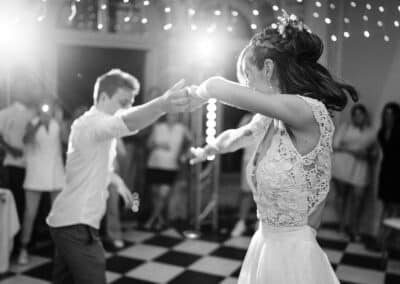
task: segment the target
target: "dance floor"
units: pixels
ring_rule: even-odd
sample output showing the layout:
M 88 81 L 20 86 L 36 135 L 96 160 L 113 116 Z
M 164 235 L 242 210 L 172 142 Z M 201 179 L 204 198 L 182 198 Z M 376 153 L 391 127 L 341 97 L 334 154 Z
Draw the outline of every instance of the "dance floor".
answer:
M 117 284 L 128 283 L 153 283 L 189 284 L 236 283 L 243 258 L 250 240 L 250 234 L 236 238 L 231 238 L 227 235 L 209 233 L 195 240 L 186 240 L 178 231 L 171 229 L 159 233 L 137 230 L 131 230 L 124 233 L 124 237 L 127 242 L 126 247 L 117 251 L 106 252 L 108 282 Z M 391 253 L 388 259 L 383 260 L 379 253 L 367 251 L 361 243 L 351 243 L 336 232 L 331 224 L 326 224 L 321 227 L 318 236 L 319 242 L 327 254 L 342 284 L 400 284 L 400 254 Z M 35 251 L 31 259 L 31 263 L 26 266 L 12 265 L 12 271 L 0 279 L 0 284 L 39 284 L 50 283 L 52 268 L 51 256 L 54 250 L 50 245 Z

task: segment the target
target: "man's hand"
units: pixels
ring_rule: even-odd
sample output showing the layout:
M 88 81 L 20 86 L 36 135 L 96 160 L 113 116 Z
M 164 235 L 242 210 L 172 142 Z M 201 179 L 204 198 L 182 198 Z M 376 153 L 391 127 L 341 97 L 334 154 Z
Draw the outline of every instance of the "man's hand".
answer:
M 189 87 L 187 87 L 187 91 L 189 95 L 190 99 L 190 106 L 189 111 L 191 112 L 196 110 L 202 106 L 207 103 L 208 100 L 203 98 L 199 96 L 197 90 L 198 90 L 198 86 L 193 85 Z
M 130 191 L 125 184 L 120 184 L 116 185 L 117 190 L 119 194 L 122 198 L 124 201 L 125 205 L 127 208 L 131 208 L 133 206 L 134 200 L 134 199 Z
M 188 111 L 190 104 L 190 100 L 189 95 L 186 89 L 184 86 L 185 81 L 182 79 L 171 88 L 164 93 L 160 98 L 162 103 L 162 110 L 167 113 L 175 113 Z

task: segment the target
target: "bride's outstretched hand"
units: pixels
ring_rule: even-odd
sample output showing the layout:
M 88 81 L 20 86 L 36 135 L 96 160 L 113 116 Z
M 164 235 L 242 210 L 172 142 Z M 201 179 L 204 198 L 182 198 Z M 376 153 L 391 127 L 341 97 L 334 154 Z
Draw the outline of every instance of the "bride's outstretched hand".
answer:
M 186 91 L 190 99 L 190 106 L 189 110 L 190 112 L 194 111 L 198 109 L 206 103 L 207 103 L 207 99 L 205 99 L 199 96 L 197 90 L 198 90 L 198 86 L 196 86 L 192 85 L 192 86 L 186 88 Z
M 190 150 L 191 154 L 190 164 L 193 165 L 201 162 L 206 160 L 207 158 L 212 156 L 218 153 L 217 149 L 214 148 L 209 145 L 204 146 L 206 147 L 195 147 L 197 148 L 192 147 Z

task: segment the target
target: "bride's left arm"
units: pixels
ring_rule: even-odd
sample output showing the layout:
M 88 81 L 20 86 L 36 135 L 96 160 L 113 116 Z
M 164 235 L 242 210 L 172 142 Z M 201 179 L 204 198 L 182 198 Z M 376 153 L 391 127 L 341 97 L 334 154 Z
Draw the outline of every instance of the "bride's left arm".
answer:
M 294 95 L 285 95 L 281 94 L 277 95 L 268 95 L 249 88 L 232 81 L 227 80 L 221 77 L 211 77 L 211 78 L 202 83 L 197 90 L 198 95 L 204 98 L 214 98 L 226 104 L 234 106 L 255 113 L 259 113 L 263 115 L 281 120 L 288 125 L 296 129 L 303 129 L 311 123 L 314 119 L 311 109 L 302 99 Z

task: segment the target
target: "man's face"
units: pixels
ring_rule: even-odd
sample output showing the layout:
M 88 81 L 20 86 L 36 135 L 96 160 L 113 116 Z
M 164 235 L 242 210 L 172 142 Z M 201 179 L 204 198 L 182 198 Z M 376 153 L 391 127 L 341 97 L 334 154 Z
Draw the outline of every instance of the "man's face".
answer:
M 113 114 L 119 110 L 129 108 L 134 102 L 134 94 L 133 90 L 125 88 L 119 88 L 111 98 L 108 98 L 108 107 L 111 113 Z

